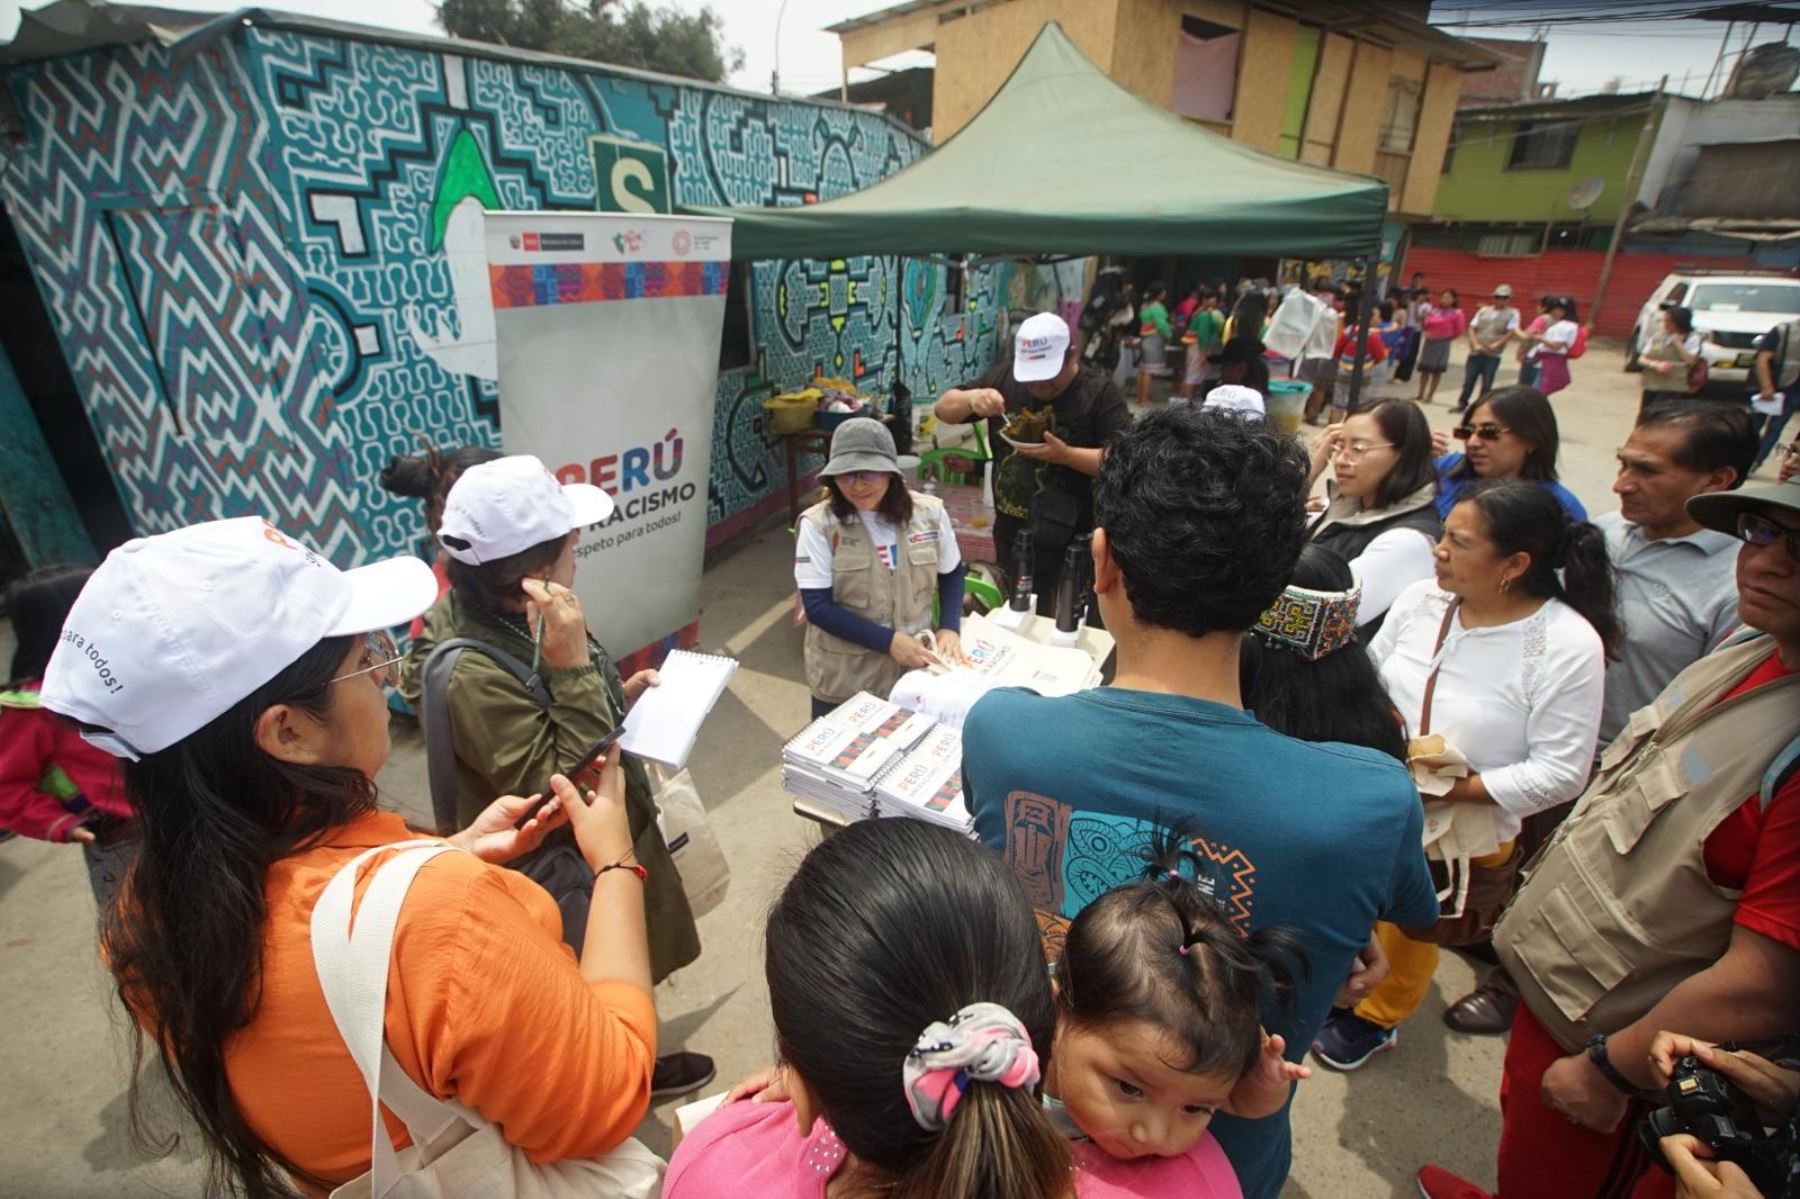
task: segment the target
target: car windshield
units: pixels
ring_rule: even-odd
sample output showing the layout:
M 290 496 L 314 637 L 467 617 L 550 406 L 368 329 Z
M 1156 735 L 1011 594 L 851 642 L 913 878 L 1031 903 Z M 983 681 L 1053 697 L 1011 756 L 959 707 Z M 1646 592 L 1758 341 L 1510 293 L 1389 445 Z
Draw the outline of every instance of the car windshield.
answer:
M 1712 283 L 1696 285 L 1688 306 L 1695 312 L 1729 313 L 1733 312 L 1800 313 L 1800 285 L 1773 281 L 1765 283 Z

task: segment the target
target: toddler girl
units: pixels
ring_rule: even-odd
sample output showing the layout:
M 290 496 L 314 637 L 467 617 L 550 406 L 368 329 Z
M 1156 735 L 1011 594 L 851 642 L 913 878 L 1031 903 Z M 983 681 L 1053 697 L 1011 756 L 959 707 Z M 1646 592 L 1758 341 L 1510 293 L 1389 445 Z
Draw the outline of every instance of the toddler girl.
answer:
M 1083 909 L 1070 926 L 1056 970 L 1057 1025 L 1045 1094 L 1054 1119 L 1076 1142 L 1078 1160 L 1090 1183 L 1116 1179 L 1120 1194 L 1237 1198 L 1241 1193 L 1230 1165 L 1207 1129 L 1216 1112 L 1257 1119 L 1282 1110 L 1293 1081 L 1311 1076 L 1306 1067 L 1284 1061 L 1284 1039 L 1264 1033 L 1259 1015 L 1265 998 L 1289 999 L 1306 961 L 1296 938 L 1282 929 L 1262 929 L 1245 938 L 1224 911 L 1181 866 L 1194 855 L 1160 841 L 1145 879 L 1110 890 Z

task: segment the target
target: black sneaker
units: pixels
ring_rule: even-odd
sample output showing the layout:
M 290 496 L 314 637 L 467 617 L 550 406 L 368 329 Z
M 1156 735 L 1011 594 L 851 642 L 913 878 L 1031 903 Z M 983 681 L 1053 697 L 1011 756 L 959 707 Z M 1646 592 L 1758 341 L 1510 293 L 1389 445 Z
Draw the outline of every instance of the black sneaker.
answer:
M 1310 1046 L 1312 1053 L 1321 1063 L 1334 1070 L 1344 1072 L 1356 1070 L 1377 1054 L 1393 1049 L 1397 1042 L 1397 1030 L 1381 1028 L 1353 1014 L 1328 1020 Z
M 713 1059 L 702 1054 L 679 1051 L 657 1058 L 652 1079 L 652 1096 L 657 1098 L 690 1093 L 710 1084 L 717 1075 Z

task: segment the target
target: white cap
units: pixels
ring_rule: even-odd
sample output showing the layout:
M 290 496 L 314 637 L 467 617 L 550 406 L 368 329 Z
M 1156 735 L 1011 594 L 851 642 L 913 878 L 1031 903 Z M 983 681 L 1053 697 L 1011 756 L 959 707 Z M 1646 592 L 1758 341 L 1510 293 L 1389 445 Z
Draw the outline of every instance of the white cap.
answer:
M 1240 385 L 1224 384 L 1215 387 L 1208 393 L 1201 408 L 1215 409 L 1236 412 L 1248 417 L 1266 419 L 1265 403 L 1261 394 L 1252 388 Z
M 470 566 L 490 563 L 610 518 L 615 502 L 604 490 L 586 483 L 560 484 L 536 456 L 513 455 L 474 466 L 463 472 L 449 491 L 438 536 L 449 556 Z
M 84 733 L 95 746 L 130 759 L 165 749 L 209 724 L 327 638 L 387 629 L 412 619 L 436 601 L 438 585 L 429 566 L 416 558 L 397 558 L 345 572 L 257 516 L 209 522 L 127 543 L 110 553 L 79 593 L 47 668 L 40 698 L 44 707 L 111 733 Z
M 1014 378 L 1020 382 L 1036 382 L 1053 378 L 1063 370 L 1070 342 L 1069 327 L 1060 315 L 1045 312 L 1034 315 L 1023 322 L 1016 331 L 1013 367 Z

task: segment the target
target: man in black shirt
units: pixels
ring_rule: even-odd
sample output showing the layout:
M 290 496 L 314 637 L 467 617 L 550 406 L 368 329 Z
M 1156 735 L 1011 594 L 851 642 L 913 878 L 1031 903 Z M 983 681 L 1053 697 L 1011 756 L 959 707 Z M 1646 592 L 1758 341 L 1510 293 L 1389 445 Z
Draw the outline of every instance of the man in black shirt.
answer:
M 1084 364 L 1071 344 L 1067 323 L 1055 313 L 1038 313 L 1018 326 L 1012 362 L 1001 361 L 978 382 L 945 391 L 933 408 L 938 420 L 960 425 L 986 418 L 994 455 L 995 543 L 1000 568 L 1010 578 L 1014 565 L 1013 546 L 1020 529 L 1032 529 L 1035 585 L 1040 613 L 1051 615 L 1067 542 L 1093 528 L 1092 479 L 1098 474 L 1103 448 L 1114 434 L 1129 425 L 1132 419 L 1122 394 L 1105 373 Z M 1041 411 L 1051 409 L 1054 423 L 1041 444 L 1010 445 L 999 434 L 1013 416 L 1025 410 Z

